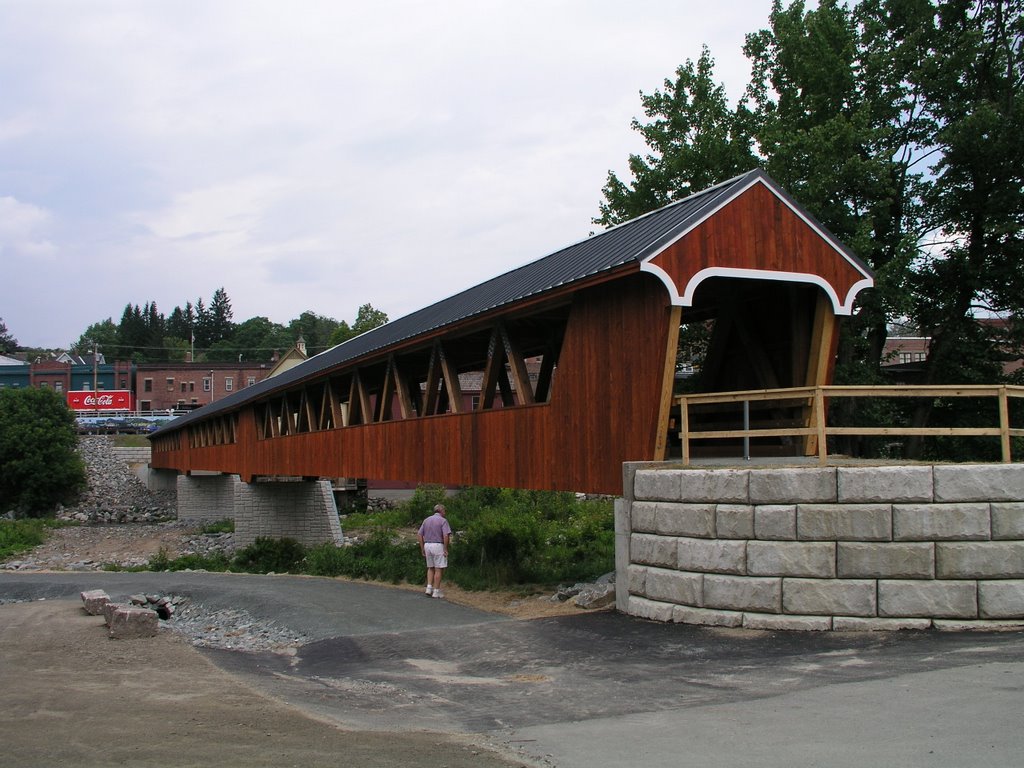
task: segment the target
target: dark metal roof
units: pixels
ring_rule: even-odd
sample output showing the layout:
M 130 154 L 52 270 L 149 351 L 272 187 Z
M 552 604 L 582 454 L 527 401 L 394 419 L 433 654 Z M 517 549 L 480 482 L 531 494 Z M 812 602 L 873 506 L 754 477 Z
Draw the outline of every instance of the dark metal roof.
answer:
M 153 434 L 169 432 L 222 411 L 229 411 L 247 402 L 380 350 L 468 319 L 486 312 L 511 305 L 561 287 L 570 285 L 653 255 L 696 222 L 757 180 L 763 181 L 779 194 L 785 194 L 761 170 L 753 170 L 659 209 L 595 235 L 406 316 L 383 325 L 315 356 L 277 376 L 267 379 L 176 419 Z M 856 260 L 844 247 L 843 251 Z

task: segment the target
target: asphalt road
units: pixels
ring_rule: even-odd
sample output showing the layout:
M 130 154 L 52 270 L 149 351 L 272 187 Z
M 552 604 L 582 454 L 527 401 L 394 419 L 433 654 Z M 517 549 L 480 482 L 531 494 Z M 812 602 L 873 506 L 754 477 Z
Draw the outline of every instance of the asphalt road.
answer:
M 64 574 L 0 574 L 0 596 L 11 598 L 76 598 L 82 589 L 104 587 L 112 596 L 154 591 L 192 596 L 213 607 L 242 606 L 256 617 L 269 618 L 315 639 L 292 656 L 206 649 L 203 654 L 229 675 L 315 716 L 353 728 L 380 731 L 458 733 L 561 768 L 604 766 L 923 766 L 1022 766 L 1024 757 L 1024 633 L 796 633 L 714 629 L 651 623 L 609 612 L 518 621 L 424 598 L 414 592 L 317 578 L 207 574 Z

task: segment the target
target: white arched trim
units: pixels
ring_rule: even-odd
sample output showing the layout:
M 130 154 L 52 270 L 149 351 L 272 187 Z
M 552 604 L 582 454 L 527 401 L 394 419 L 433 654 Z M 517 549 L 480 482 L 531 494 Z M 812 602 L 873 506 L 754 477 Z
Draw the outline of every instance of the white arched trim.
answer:
M 699 271 L 690 278 L 681 294 L 673 279 L 664 269 L 649 261 L 643 261 L 640 266 L 641 271 L 649 273 L 659 278 L 667 288 L 673 305 L 692 307 L 694 294 L 700 283 L 709 278 L 716 277 L 756 279 L 815 284 L 823 289 L 831 301 L 835 314 L 847 316 L 851 314 L 854 300 L 860 291 L 873 285 L 873 280 L 869 278 L 862 279 L 853 285 L 841 301 L 834 287 L 821 276 L 807 273 L 785 272 L 743 268 L 719 267 L 710 267 Z

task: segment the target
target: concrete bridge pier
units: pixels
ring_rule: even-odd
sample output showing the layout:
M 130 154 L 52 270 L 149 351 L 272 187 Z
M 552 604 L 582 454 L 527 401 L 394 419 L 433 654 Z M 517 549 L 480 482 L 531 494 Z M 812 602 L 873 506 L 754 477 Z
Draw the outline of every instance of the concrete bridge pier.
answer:
M 240 548 L 255 543 L 256 538 L 291 538 L 306 546 L 314 546 L 325 543 L 342 544 L 342 532 L 330 482 L 323 480 L 304 480 L 296 478 L 261 479 L 252 483 L 242 482 L 238 475 L 195 472 L 188 475 L 180 475 L 177 480 L 178 520 L 209 522 L 231 518 L 235 523 L 235 543 Z
M 235 486 L 235 539 L 237 546 L 243 547 L 253 543 L 257 537 L 276 538 L 291 538 L 306 546 L 315 546 L 326 543 L 342 544 L 342 532 L 331 484 L 326 480 L 288 479 L 261 480 L 251 483 L 237 482 Z

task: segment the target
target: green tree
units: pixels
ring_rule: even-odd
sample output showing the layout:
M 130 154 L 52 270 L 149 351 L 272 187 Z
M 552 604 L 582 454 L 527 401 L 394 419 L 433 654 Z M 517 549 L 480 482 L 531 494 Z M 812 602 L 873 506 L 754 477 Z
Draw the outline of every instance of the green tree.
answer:
M 84 464 L 75 449 L 77 439 L 73 415 L 60 395 L 46 389 L 27 388 L 0 390 L 0 510 L 13 510 L 19 515 L 34 517 L 51 516 L 57 504 L 73 503 L 87 485 Z
M 390 321 L 386 313 L 373 307 L 369 302 L 359 307 L 354 323 L 350 326 L 346 321 L 341 321 L 329 339 L 328 346 L 335 346 Z
M 708 48 L 704 47 L 697 63 L 689 59 L 676 70 L 676 80 L 664 80 L 664 90 L 640 95 L 648 123 L 633 119 L 632 128 L 641 134 L 651 151 L 645 156 L 631 155 L 628 162 L 632 180 L 628 186 L 611 170 L 603 190 L 605 200 L 600 205 L 601 214 L 592 223 L 609 226 L 631 219 L 757 166 L 759 162 L 753 153 L 750 116 L 745 107 L 730 108 L 724 87 L 714 81 L 714 61 Z
M 206 352 L 206 359 L 213 361 L 229 361 L 233 360 L 254 361 L 269 361 L 274 351 L 287 349 L 293 343 L 291 334 L 285 327 L 262 316 L 248 319 L 237 325 L 230 338 L 215 344 Z
M 143 356 L 149 340 L 145 317 L 142 310 L 138 304 L 133 305 L 129 303 L 124 309 L 118 328 L 118 346 L 112 350 L 108 348 L 107 352 L 113 359 L 139 361 Z
M 211 299 L 208 315 L 209 344 L 225 340 L 230 338 L 235 328 L 233 321 L 233 313 L 230 300 L 224 288 L 220 287 L 214 293 Z
M 852 10 L 834 0 L 826 0 L 808 12 L 802 2 L 794 2 L 785 8 L 776 0 L 766 29 L 748 36 L 745 51 L 752 62 L 752 79 L 747 94 L 755 115 L 757 144 L 766 158 L 766 170 L 831 230 L 875 269 L 876 289 L 859 297 L 860 310 L 847 329 L 840 354 L 846 378 L 862 380 L 876 377 L 890 319 L 903 315 L 908 307 L 908 273 L 927 225 L 921 200 L 927 186 L 924 180 L 925 147 L 935 127 L 920 107 L 921 93 L 910 77 L 921 64 L 920 42 L 934 15 L 928 0 L 866 0 Z M 858 360 L 868 366 L 859 373 L 851 371 Z
M 118 335 L 118 327 L 111 318 L 91 324 L 71 347 L 71 352 L 76 355 L 91 355 L 96 345 L 102 353 L 112 353 L 118 349 L 119 342 Z
M 1008 356 L 1019 360 L 1024 332 L 1024 237 L 1024 11 L 1021 0 L 950 0 L 938 4 L 937 22 L 930 31 L 924 64 L 915 75 L 926 96 L 926 106 L 937 128 L 933 141 L 940 160 L 931 168 L 936 178 L 928 197 L 937 244 L 922 252 L 914 277 L 914 320 L 931 341 L 925 376 L 926 383 L 992 381 L 1001 375 L 1000 363 Z M 979 324 L 978 318 L 993 314 L 1006 319 L 1006 324 Z
M 305 311 L 296 319 L 289 324 L 289 331 L 292 338 L 291 343 L 295 343 L 299 336 L 304 337 L 309 354 L 315 354 L 327 348 L 333 335 L 339 326 L 339 322 L 335 319 L 321 315 L 311 311 Z
M 192 336 L 195 323 L 195 312 L 191 302 L 186 302 L 185 309 L 176 306 L 167 319 L 165 329 L 167 336 L 182 340 L 188 344 L 192 344 Z
M 8 354 L 17 350 L 18 342 L 9 331 L 2 318 L 0 318 L 0 354 Z

